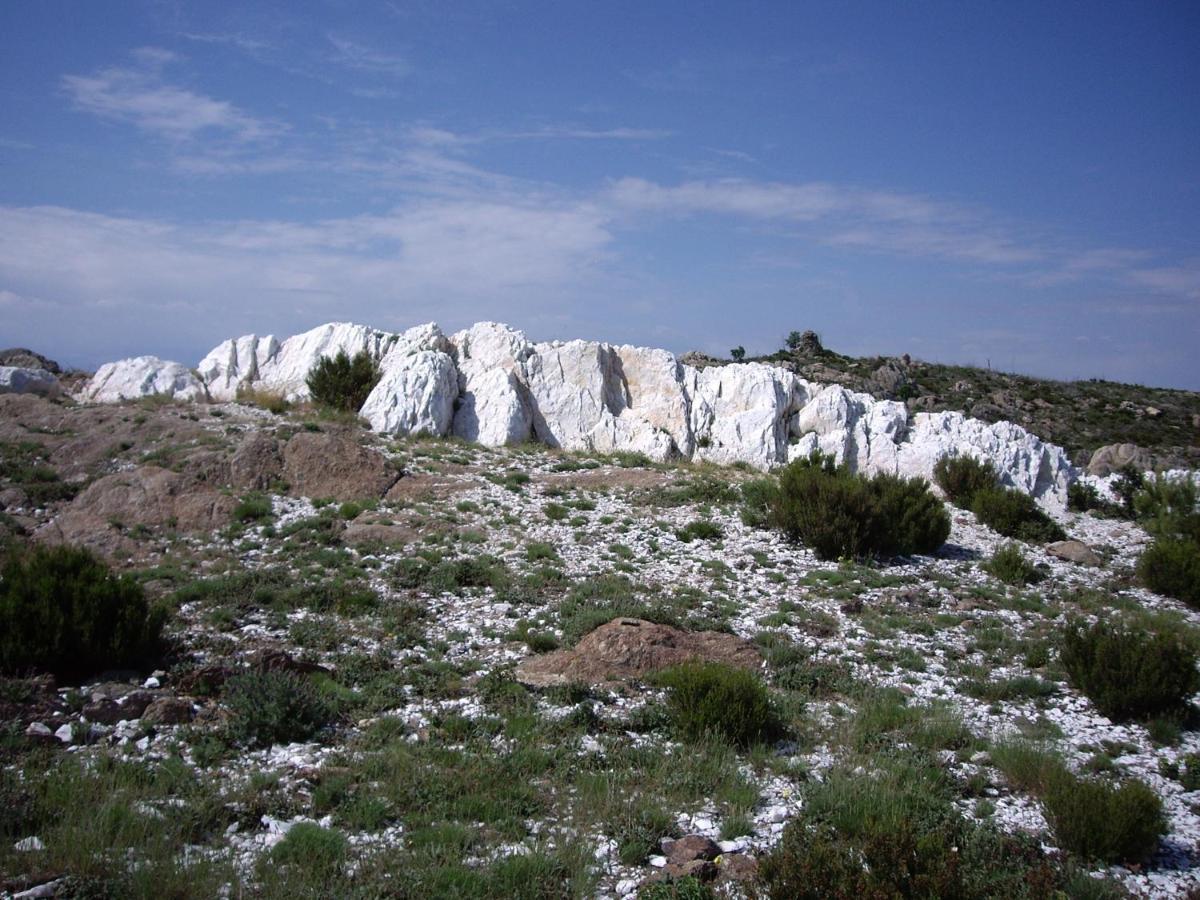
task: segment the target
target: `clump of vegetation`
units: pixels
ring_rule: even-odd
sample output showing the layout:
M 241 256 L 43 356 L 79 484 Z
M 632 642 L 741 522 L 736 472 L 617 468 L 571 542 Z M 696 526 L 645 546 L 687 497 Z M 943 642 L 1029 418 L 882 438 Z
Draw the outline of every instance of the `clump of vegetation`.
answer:
M 337 873 L 344 864 L 349 844 L 341 832 L 323 827 L 313 822 L 299 822 L 292 826 L 283 840 L 271 850 L 271 860 L 284 866 L 294 866 L 309 874 L 327 876 Z
M 247 672 L 231 679 L 225 684 L 222 700 L 229 713 L 227 727 L 230 738 L 237 744 L 256 747 L 307 740 L 332 721 L 336 713 L 330 701 L 320 693 L 310 679 L 287 671 Z
M 1059 525 L 1040 509 L 1032 497 L 1022 492 L 1011 489 L 994 487 L 977 491 L 973 497 L 971 509 L 981 523 L 1004 536 L 1029 542 L 1042 543 L 1065 540 L 1067 535 Z
M 951 533 L 949 516 L 923 480 L 884 475 L 869 478 L 851 473 L 847 466 L 835 464 L 832 458 L 817 453 L 806 459 L 796 461 L 783 470 L 773 490 L 763 482 L 747 499 L 753 503 L 746 514 L 753 520 L 764 519 L 783 532 L 789 540 L 807 545 L 822 559 L 882 557 L 935 552 Z
M 717 540 L 721 538 L 723 533 L 720 526 L 709 521 L 697 519 L 690 522 L 675 532 L 677 538 L 685 544 L 694 540 Z
M 944 457 L 937 462 L 934 469 L 934 481 L 943 490 L 950 501 L 961 508 L 970 509 L 978 492 L 994 488 L 999 484 L 998 473 L 990 462 L 978 460 L 968 456 L 960 457 Z
M 679 732 L 689 740 L 698 741 L 711 736 L 744 747 L 769 738 L 777 732 L 779 725 L 768 690 L 758 677 L 747 670 L 717 663 L 689 663 L 666 670 L 659 675 L 659 681 L 668 688 L 668 707 L 673 723 Z
M 1057 841 L 1063 848 L 1086 858 L 1109 863 L 1143 863 L 1154 851 L 1160 838 L 1167 830 L 1161 801 L 1149 787 L 1135 779 L 1116 784 L 1106 781 L 1080 777 L 1069 771 L 1057 755 L 1028 744 L 1001 744 L 992 750 L 992 759 L 1016 788 L 1031 792 L 1040 799 Z
M 236 398 L 238 402 L 258 407 L 279 416 L 291 409 L 291 404 L 286 398 L 283 393 L 260 388 L 249 387 L 243 384 L 237 390 Z
M 1195 484 L 1190 478 L 1178 479 L 1168 479 L 1161 474 L 1153 478 L 1144 480 L 1142 489 L 1135 494 L 1132 501 L 1137 519 L 1150 534 L 1160 538 L 1180 538 L 1200 545 L 1200 509 L 1197 504 L 1197 490 Z
M 359 351 L 352 359 L 344 350 L 339 350 L 336 356 L 322 358 L 307 375 L 306 382 L 314 402 L 340 411 L 355 412 L 360 409 L 380 379 L 381 373 L 378 363 L 366 350 Z
M 167 617 L 164 609 L 149 606 L 141 586 L 129 575 L 115 576 L 106 565 L 85 549 L 62 546 L 34 548 L 10 553 L 0 569 L 0 670 L 17 673 L 43 669 L 65 679 L 82 678 L 106 669 L 143 666 L 161 653 L 161 634 Z
M 35 506 L 43 506 L 51 502 L 73 498 L 82 488 L 83 484 L 63 481 L 57 471 L 45 461 L 49 452 L 40 444 L 30 441 L 9 442 L 0 440 L 0 480 L 7 480 L 24 493 L 29 502 Z
M 1045 574 L 1026 558 L 1017 544 L 1007 543 L 995 551 L 983 565 L 985 570 L 1004 583 L 1015 586 L 1023 586 L 1038 582 L 1044 578 Z
M 236 522 L 245 523 L 266 521 L 272 518 L 272 506 L 270 498 L 260 493 L 253 493 L 241 499 L 234 509 L 232 515 Z
M 1158 539 L 1146 550 L 1138 561 L 1137 570 L 1138 576 L 1147 587 L 1156 593 L 1182 600 L 1193 606 L 1200 606 L 1200 543 L 1177 538 Z
M 986 898 L 1066 895 L 1074 874 L 1041 851 L 1036 840 L 1024 835 L 1007 835 L 994 828 L 969 822 L 954 807 L 955 789 L 942 770 L 921 754 L 871 756 L 866 773 L 849 763 L 830 771 L 823 781 L 810 783 L 801 815 L 788 824 L 778 847 L 761 861 L 760 872 L 769 898 L 933 897 Z
M 1089 697 L 1104 714 L 1117 721 L 1148 718 L 1181 710 L 1200 687 L 1200 674 L 1197 670 L 1196 648 L 1177 631 L 1154 630 L 1126 623 L 1115 624 L 1102 620 L 1090 626 L 1077 622 L 1071 623 L 1063 632 L 1060 645 L 1060 658 L 1073 683 Z

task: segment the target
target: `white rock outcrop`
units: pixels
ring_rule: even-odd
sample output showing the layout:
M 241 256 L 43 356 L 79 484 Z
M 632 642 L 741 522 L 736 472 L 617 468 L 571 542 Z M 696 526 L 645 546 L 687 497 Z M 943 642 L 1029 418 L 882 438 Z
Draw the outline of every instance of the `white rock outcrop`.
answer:
M 56 376 L 45 369 L 14 366 L 0 366 L 0 394 L 21 394 L 30 393 L 50 397 L 57 396 L 61 391 L 61 386 Z
M 396 334 L 347 323 L 330 323 L 284 340 L 250 335 L 225 341 L 206 356 L 199 369 L 204 385 L 180 365 L 146 357 L 103 366 L 85 391 L 84 398 L 101 402 L 161 392 L 176 397 L 204 397 L 205 386 L 214 400 L 231 399 L 243 384 L 298 400 L 307 398 L 306 376 L 320 358 L 365 350 L 379 361 L 383 376 L 360 411 L 376 430 L 397 434 L 450 434 L 495 447 L 535 439 L 551 446 L 574 450 L 641 452 L 657 460 L 679 457 L 726 463 L 744 462 L 765 470 L 820 450 L 864 473 L 888 473 L 932 479 L 934 467 L 942 457 L 968 455 L 992 462 L 1007 485 L 1031 494 L 1050 509 L 1065 508 L 1067 487 L 1075 475 L 1065 452 L 1009 422 L 990 424 L 955 413 L 909 414 L 904 404 L 833 386 L 811 383 L 782 368 L 758 363 L 692 368 L 664 350 L 581 340 L 531 343 L 524 333 L 501 323 L 481 322 L 448 338 L 432 322 Z
M 206 400 L 205 386 L 188 368 L 176 362 L 166 361 L 154 356 L 140 356 L 102 365 L 79 393 L 79 399 L 87 402 L 110 403 L 150 396 L 161 395 L 177 400 Z

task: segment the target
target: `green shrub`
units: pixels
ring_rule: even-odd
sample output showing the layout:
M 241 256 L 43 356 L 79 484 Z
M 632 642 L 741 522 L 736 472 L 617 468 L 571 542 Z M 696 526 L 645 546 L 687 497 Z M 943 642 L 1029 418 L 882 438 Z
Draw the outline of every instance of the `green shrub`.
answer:
M 292 865 L 315 875 L 328 875 L 336 873 L 344 865 L 349 843 L 340 831 L 324 828 L 314 822 L 298 822 L 291 827 L 282 841 L 271 850 L 271 857 L 274 862 L 286 865 Z
M 366 350 L 359 351 L 352 359 L 344 350 L 339 350 L 336 356 L 322 358 L 307 375 L 306 382 L 314 402 L 334 409 L 352 412 L 358 411 L 380 379 L 381 375 L 378 363 Z
M 225 684 L 222 699 L 229 712 L 227 726 L 230 736 L 236 743 L 256 747 L 307 740 L 332 720 L 335 714 L 332 703 L 321 694 L 309 679 L 289 672 L 266 671 L 248 673 L 232 678 Z
M 982 568 L 1004 583 L 1016 586 L 1023 586 L 1042 580 L 1045 576 L 1043 572 L 1026 559 L 1019 546 L 1011 543 L 1007 543 L 995 551 Z
M 1042 798 L 1046 816 L 1061 847 L 1089 859 L 1096 859 L 1108 863 L 1141 863 L 1150 857 L 1167 828 L 1161 800 L 1147 785 L 1135 779 L 1115 786 L 1107 782 L 1080 778 L 1063 770 L 1051 777 Z
M 711 888 L 692 876 L 683 876 L 678 878 L 670 877 L 665 880 L 644 884 L 638 891 L 637 900 L 712 900 L 716 897 Z
M 1073 684 L 1087 695 L 1102 713 L 1117 721 L 1147 718 L 1182 709 L 1200 687 L 1196 650 L 1176 631 L 1152 631 L 1132 625 L 1116 625 L 1101 621 L 1089 627 L 1080 622 L 1071 623 L 1063 632 L 1060 647 L 1060 659 Z
M 675 532 L 676 536 L 681 542 L 688 543 L 694 540 L 717 540 L 721 538 L 723 533 L 720 526 L 709 521 L 696 519 L 690 522 Z
M 658 679 L 668 690 L 668 709 L 675 727 L 689 740 L 701 740 L 711 735 L 743 747 L 771 737 L 779 728 L 767 689 L 756 675 L 743 669 L 717 663 L 687 663 L 661 672 Z
M 847 467 L 834 465 L 832 459 L 817 455 L 792 463 L 780 473 L 778 490 L 771 496 L 770 520 L 790 541 L 806 544 L 822 559 L 884 557 L 935 552 L 950 534 L 950 520 L 943 505 L 931 494 L 925 481 L 881 475 L 871 479 L 851 473 Z M 752 518 L 759 514 L 751 509 Z
M 1200 606 L 1200 543 L 1176 538 L 1157 539 L 1142 555 L 1137 566 L 1138 575 L 1147 588 L 1156 593 L 1182 600 L 1194 606 Z
M 1149 533 L 1160 538 L 1180 538 L 1200 544 L 1200 512 L 1197 508 L 1197 492 L 1195 484 L 1190 478 L 1171 480 L 1159 475 L 1144 481 L 1144 487 L 1133 497 L 1133 506 L 1138 520 Z
M 760 861 L 760 873 L 768 896 L 777 900 L 823 900 L 829 898 L 876 900 L 897 897 L 951 897 L 973 900 L 996 897 L 1057 896 L 1056 889 L 1064 888 L 1068 875 L 1041 851 L 1035 839 L 1022 835 L 1006 835 L 990 827 L 969 823 L 955 808 L 952 784 L 940 770 L 921 757 L 871 757 L 865 773 L 848 765 L 832 770 L 824 780 L 808 787 L 802 813 L 788 824 L 776 849 Z
M 88 550 L 69 547 L 39 547 L 10 554 L 0 569 L 0 671 L 21 673 L 38 668 L 66 679 L 82 678 L 107 669 L 141 666 L 149 662 L 161 651 L 161 635 L 166 619 L 165 610 L 148 606 L 142 587 L 129 575 L 116 576 Z
M 1032 497 L 1019 491 L 1003 488 L 989 488 L 977 492 L 974 496 L 971 508 L 980 522 L 1004 536 L 1030 542 L 1043 543 L 1067 539 L 1063 529 L 1040 509 Z
M 776 501 L 778 486 L 773 478 L 760 478 L 744 482 L 741 486 L 743 504 L 739 513 L 744 524 L 751 527 L 766 528 L 772 525 L 772 508 Z
M 1071 511 L 1080 512 L 1096 511 L 1104 516 L 1118 516 L 1122 511 L 1121 507 L 1101 497 L 1095 486 L 1081 481 L 1074 481 L 1068 487 L 1068 507 Z
M 998 474 L 990 462 L 978 460 L 968 456 L 961 457 L 944 457 L 937 462 L 934 469 L 934 481 L 943 490 L 950 501 L 961 508 L 970 509 L 976 494 L 980 491 L 995 488 L 998 484 Z
M 1129 463 L 1119 470 L 1116 478 L 1112 481 L 1110 488 L 1119 500 L 1121 511 L 1125 518 L 1133 519 L 1136 513 L 1134 506 L 1134 500 L 1136 496 L 1145 486 L 1145 474 Z
M 232 516 L 235 521 L 244 523 L 261 521 L 271 519 L 273 514 L 271 501 L 269 497 L 255 493 L 245 497 L 235 506 Z

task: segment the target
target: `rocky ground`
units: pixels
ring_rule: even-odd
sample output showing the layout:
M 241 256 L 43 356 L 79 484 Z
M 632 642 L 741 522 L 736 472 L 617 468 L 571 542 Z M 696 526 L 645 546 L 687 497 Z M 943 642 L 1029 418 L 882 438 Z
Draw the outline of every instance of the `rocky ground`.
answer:
M 302 893 L 271 852 L 301 823 L 317 823 L 345 839 L 349 882 L 404 896 L 461 895 L 472 876 L 553 885 L 544 895 L 627 897 L 659 872 L 694 872 L 735 896 L 753 884 L 757 858 L 772 849 L 812 785 L 848 755 L 866 706 L 912 709 L 950 735 L 940 752 L 966 815 L 1037 836 L 1052 853 L 1055 843 L 1037 799 L 1011 785 L 991 760 L 991 749 L 1018 736 L 1054 748 L 1077 770 L 1144 780 L 1164 802 L 1170 827 L 1150 865 L 1094 871 L 1137 896 L 1187 896 L 1200 889 L 1200 789 L 1180 776 L 1200 747 L 1200 730 L 1112 724 L 1069 684 L 1056 658 L 1055 635 L 1067 618 L 1116 611 L 1169 616 L 1180 630 L 1200 626 L 1198 613 L 1136 586 L 1131 568 L 1149 538 L 1134 523 L 1067 513 L 1062 525 L 1096 554 L 1087 564 L 1060 559 L 1036 544 L 1022 547 L 1047 577 L 1031 587 L 1006 586 L 981 566 L 1005 540 L 955 508 L 951 538 L 938 555 L 873 566 L 829 563 L 741 520 L 739 484 L 757 475 L 741 467 L 652 463 L 638 456 L 592 457 L 531 446 L 492 450 L 451 440 L 392 439 L 368 433 L 351 422 L 237 405 L 139 403 L 90 408 L 13 395 L 0 398 L 0 526 L 12 540 L 81 543 L 131 573 L 173 610 L 173 650 L 155 672 L 109 673 L 91 684 L 59 685 L 44 677 L 3 682 L 5 798 L 11 806 L 33 791 L 60 798 L 64 815 L 0 848 L 3 896 L 55 896 L 111 876 L 115 847 L 125 868 L 153 872 L 162 897 Z M 787 728 L 778 741 L 748 750 L 681 743 L 669 728 L 651 670 L 690 650 L 763 671 Z M 310 678 L 337 713 L 311 740 L 249 748 L 230 739 L 231 711 L 222 686 L 246 672 L 286 671 Z M 588 632 L 614 619 L 604 641 Z

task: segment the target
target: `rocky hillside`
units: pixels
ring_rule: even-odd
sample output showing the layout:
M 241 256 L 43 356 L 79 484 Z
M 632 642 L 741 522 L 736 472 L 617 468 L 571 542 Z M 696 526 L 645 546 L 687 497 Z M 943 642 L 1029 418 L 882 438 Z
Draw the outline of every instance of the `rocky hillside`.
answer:
M 984 422 L 1010 421 L 1067 450 L 1076 466 L 1086 467 L 1095 451 L 1106 445 L 1134 443 L 1150 453 L 1148 468 L 1182 469 L 1200 467 L 1200 393 L 1120 383 L 1097 379 L 1063 382 L 980 368 L 919 361 L 906 356 L 854 358 L 823 347 L 815 334 L 807 331 L 792 349 L 757 358 L 756 361 L 782 366 L 811 381 L 841 385 L 882 399 L 903 400 L 910 412 L 961 411 Z M 690 353 L 683 358 L 694 365 L 725 365 L 730 363 Z
M 528 444 L 490 447 L 457 438 L 391 434 L 300 404 L 278 413 L 246 403 L 151 398 L 92 405 L 25 394 L 0 397 L 0 528 L 15 547 L 87 546 L 169 612 L 166 650 L 143 668 L 73 677 L 10 671 L 0 682 L 1 891 L 5 896 L 546 897 L 796 896 L 801 880 L 816 895 L 864 891 L 862 868 L 829 865 L 868 846 L 885 891 L 912 839 L 928 838 L 918 864 L 936 896 L 1188 896 L 1200 888 L 1200 737 L 1193 710 L 1144 717 L 1108 714 L 1079 685 L 1064 644 L 1067 625 L 1106 619 L 1200 647 L 1200 613 L 1140 586 L 1133 567 L 1151 538 L 1134 522 L 1061 511 L 1055 515 L 1074 543 L 1009 542 L 962 509 L 950 508 L 950 537 L 937 554 L 871 562 L 828 562 L 744 517 L 744 487 L 762 477 L 750 467 Z M 691 697 L 710 676 L 731 694 L 697 722 Z M 697 657 L 720 665 L 715 675 L 664 668 Z M 887 810 L 871 824 L 844 815 L 869 800 Z

